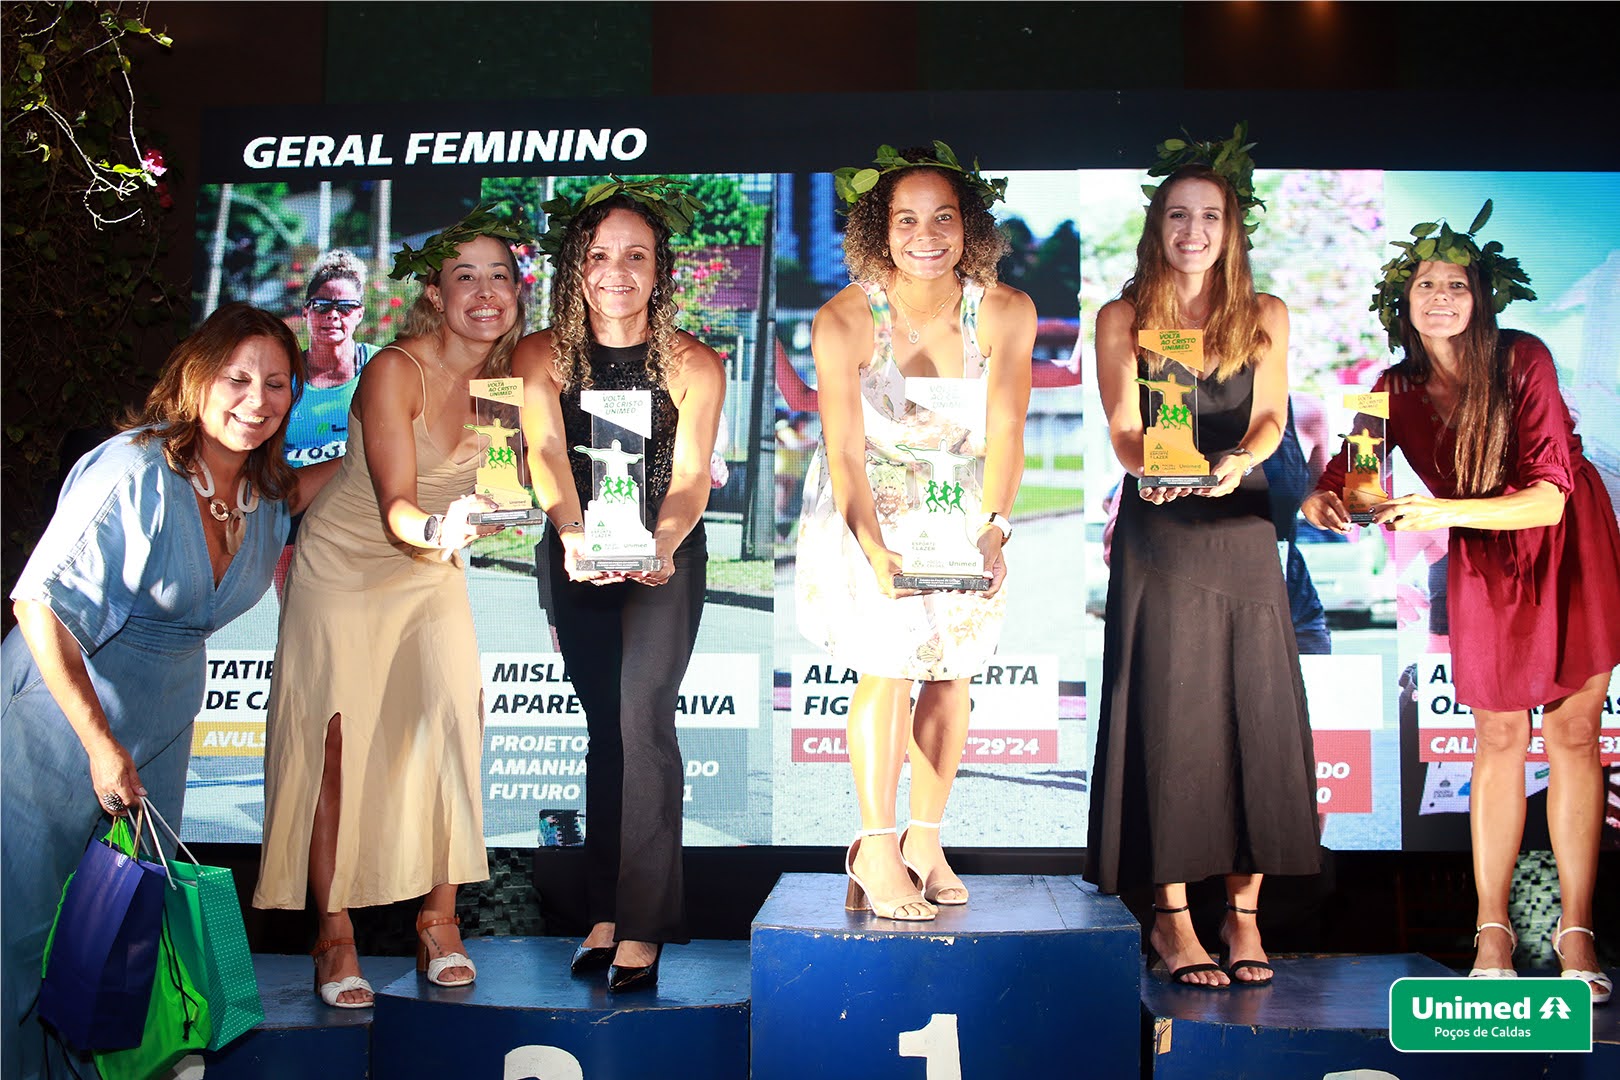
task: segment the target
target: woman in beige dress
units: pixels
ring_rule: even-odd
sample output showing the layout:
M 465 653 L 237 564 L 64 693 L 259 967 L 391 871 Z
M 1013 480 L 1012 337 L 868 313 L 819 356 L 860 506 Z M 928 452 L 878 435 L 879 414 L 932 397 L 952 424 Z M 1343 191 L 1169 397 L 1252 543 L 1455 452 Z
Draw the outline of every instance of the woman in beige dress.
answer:
M 476 640 L 459 549 L 486 530 L 470 524 L 479 444 L 468 381 L 506 375 L 525 322 L 509 243 L 527 230 L 478 211 L 396 262 L 395 276 L 414 271 L 425 283 L 399 338 L 367 364 L 351 408 L 348 447 L 338 472 L 304 519 L 284 599 L 269 710 L 265 770 L 265 832 L 255 906 L 302 909 L 307 886 L 317 906 L 316 990 L 328 1005 L 358 1009 L 372 1004 L 372 989 L 360 974 L 348 909 L 425 896 L 418 920 L 418 969 L 437 985 L 465 985 L 476 973 L 464 953 L 454 913 L 457 884 L 487 878 L 480 798 L 481 684 Z

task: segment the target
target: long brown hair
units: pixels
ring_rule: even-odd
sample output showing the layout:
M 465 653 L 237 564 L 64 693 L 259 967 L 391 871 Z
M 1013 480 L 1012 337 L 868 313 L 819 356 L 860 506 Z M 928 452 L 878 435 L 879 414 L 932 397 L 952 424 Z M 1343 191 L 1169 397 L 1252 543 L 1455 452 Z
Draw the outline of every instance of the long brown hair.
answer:
M 271 500 L 283 498 L 295 488 L 294 472 L 284 459 L 283 448 L 287 425 L 303 391 L 307 376 L 304 354 L 291 330 L 280 317 L 245 303 L 235 302 L 222 305 L 172 351 L 142 409 L 127 414 L 122 426 L 147 428 L 134 436 L 139 445 L 159 438 L 168 465 L 176 472 L 189 476 L 201 434 L 200 412 L 207 393 L 236 350 L 250 338 L 269 338 L 286 352 L 292 377 L 292 403 L 273 435 L 248 453 L 244 474 L 258 494 Z
M 1212 270 L 1212 306 L 1204 326 L 1204 353 L 1217 361 L 1213 374 L 1217 380 L 1225 381 L 1260 355 L 1270 344 L 1270 337 L 1261 325 L 1258 299 L 1254 287 L 1243 217 L 1234 188 L 1219 174 L 1204 165 L 1188 165 L 1174 171 L 1159 185 L 1148 206 L 1143 230 L 1138 244 L 1136 271 L 1120 293 L 1135 308 L 1135 329 L 1178 329 L 1187 327 L 1188 319 L 1181 311 L 1163 245 L 1162 231 L 1171 189 L 1181 180 L 1204 180 L 1214 184 L 1222 191 L 1224 231 L 1221 254 Z M 1162 370 L 1165 360 L 1154 355 L 1149 366 L 1155 375 Z
M 649 339 L 645 365 L 647 376 L 654 386 L 667 386 L 668 377 L 675 364 L 676 318 L 679 308 L 674 295 L 674 265 L 669 229 L 658 217 L 635 200 L 619 194 L 585 208 L 568 225 L 560 251 L 554 261 L 555 273 L 552 285 L 550 319 L 555 370 L 559 383 L 566 389 L 591 388 L 590 347 L 593 341 L 586 301 L 585 269 L 588 253 L 601 223 L 614 210 L 629 210 L 647 223 L 654 236 L 654 283 L 648 306 Z
M 962 257 L 956 268 L 957 273 L 989 289 L 998 283 L 998 262 L 1010 251 L 1010 244 L 980 195 L 954 170 L 922 165 L 895 170 L 882 175 L 874 187 L 860 197 L 850 210 L 845 226 L 843 251 L 851 281 L 875 281 L 887 286 L 896 268 L 889 251 L 889 218 L 894 189 L 902 179 L 925 171 L 942 177 L 950 184 L 956 197 L 964 233 Z M 915 148 L 901 152 L 908 159 L 934 151 Z
M 526 309 L 518 283 L 516 256 L 512 253 L 510 245 L 500 237 L 490 237 L 501 244 L 506 253 L 512 276 L 517 305 L 513 325 L 494 342 L 486 359 L 484 371 L 489 378 L 504 378 L 511 374 L 511 359 L 519 341 L 526 335 Z M 427 295 L 427 286 L 439 284 L 443 268 L 433 271 L 430 277 L 424 281 L 420 292 L 403 319 L 399 338 L 436 338 L 445 327 L 444 317 Z M 479 237 L 469 237 L 468 244 Z
M 1468 326 L 1454 339 L 1458 360 L 1458 398 L 1451 422 L 1456 431 L 1453 465 L 1458 492 L 1469 497 L 1498 494 L 1505 480 L 1507 448 L 1510 440 L 1513 406 L 1510 383 L 1511 341 L 1504 342 L 1496 320 L 1491 294 L 1477 264 L 1464 268 L 1474 308 Z M 1414 270 L 1397 304 L 1396 321 L 1405 356 L 1393 370 L 1417 383 L 1427 382 L 1435 366 L 1408 318 L 1411 285 L 1418 277 Z

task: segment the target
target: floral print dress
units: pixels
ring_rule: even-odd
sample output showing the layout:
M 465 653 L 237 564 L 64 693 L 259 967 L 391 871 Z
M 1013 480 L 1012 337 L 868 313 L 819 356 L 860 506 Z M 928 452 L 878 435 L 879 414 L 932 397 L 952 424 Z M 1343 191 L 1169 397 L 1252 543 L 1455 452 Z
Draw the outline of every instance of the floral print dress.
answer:
M 972 594 L 940 592 L 894 599 L 883 596 L 867 558 L 835 506 L 824 441 L 818 448 L 807 472 L 797 543 L 796 582 L 797 619 L 801 633 L 830 653 L 834 661 L 867 675 L 928 681 L 951 680 L 976 676 L 996 650 L 1006 607 L 1006 588 L 988 599 Z M 901 447 L 940 447 L 974 459 L 973 467 L 957 470 L 963 489 L 959 506 L 967 522 L 980 521 L 985 448 L 982 436 L 906 399 L 905 380 L 894 359 L 892 310 L 882 286 L 862 281 L 874 322 L 874 352 L 860 372 L 867 475 L 886 545 L 899 552 L 908 518 L 924 513 L 929 479 L 928 467 Z M 960 323 L 964 352 L 964 379 L 985 379 L 989 368 L 977 342 L 977 319 L 984 288 L 971 280 L 964 284 Z

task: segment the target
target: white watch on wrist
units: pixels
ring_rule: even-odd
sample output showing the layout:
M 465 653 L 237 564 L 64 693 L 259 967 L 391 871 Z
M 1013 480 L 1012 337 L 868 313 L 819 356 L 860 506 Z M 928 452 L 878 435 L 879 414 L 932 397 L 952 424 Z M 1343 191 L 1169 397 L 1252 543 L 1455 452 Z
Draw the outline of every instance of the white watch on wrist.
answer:
M 988 515 L 985 525 L 981 527 L 981 534 L 986 528 L 994 527 L 1002 533 L 1004 545 L 1010 541 L 1013 530 L 1012 524 L 1009 519 L 998 513 L 993 512 Z

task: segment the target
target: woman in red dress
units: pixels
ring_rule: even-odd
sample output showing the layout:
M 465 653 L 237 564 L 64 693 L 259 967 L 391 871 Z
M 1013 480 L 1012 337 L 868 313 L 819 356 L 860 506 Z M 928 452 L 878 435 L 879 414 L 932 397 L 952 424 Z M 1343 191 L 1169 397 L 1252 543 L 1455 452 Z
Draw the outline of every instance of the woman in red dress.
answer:
M 1612 983 L 1599 971 L 1591 920 L 1602 818 L 1603 781 L 1598 734 L 1612 669 L 1620 660 L 1620 527 L 1598 472 L 1584 457 L 1546 345 L 1530 334 L 1498 329 L 1494 313 L 1514 298 L 1535 299 L 1516 260 L 1501 257 L 1499 243 L 1479 249 L 1472 236 L 1489 216 L 1489 202 L 1467 235 L 1433 223 L 1416 227 L 1403 255 L 1389 263 L 1374 302 L 1406 357 L 1383 374 L 1375 388 L 1390 393 L 1388 435 L 1433 494 L 1395 497 L 1376 508 L 1376 522 L 1396 531 L 1449 529 L 1448 595 L 1455 697 L 1473 710 L 1476 736 L 1470 809 L 1477 908 L 1475 977 L 1511 977 L 1516 937 L 1509 922 L 1509 892 L 1525 819 L 1524 764 L 1531 731 L 1530 710 L 1544 705 L 1541 731 L 1551 771 L 1547 815 L 1560 883 L 1561 915 L 1553 940 L 1565 975 L 1588 982 L 1596 1004 L 1608 1001 Z M 1338 454 L 1301 510 L 1312 524 L 1345 532 L 1350 521 L 1342 500 L 1345 454 Z

